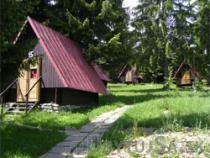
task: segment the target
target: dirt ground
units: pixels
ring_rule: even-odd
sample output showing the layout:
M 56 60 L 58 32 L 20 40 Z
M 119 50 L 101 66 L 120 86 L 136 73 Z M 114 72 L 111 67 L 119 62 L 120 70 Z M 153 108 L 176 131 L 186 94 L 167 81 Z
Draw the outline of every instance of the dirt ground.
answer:
M 153 132 L 153 129 L 149 128 L 150 129 L 143 129 L 145 136 L 138 137 L 137 139 L 124 143 L 123 148 L 119 149 L 117 149 L 109 154 L 106 158 L 134 158 L 141 157 L 145 158 L 164 157 L 179 157 L 192 158 L 197 157 L 201 158 L 210 157 L 210 130 L 194 131 L 196 130 L 187 130 L 183 132 L 172 132 L 162 133 L 157 131 Z

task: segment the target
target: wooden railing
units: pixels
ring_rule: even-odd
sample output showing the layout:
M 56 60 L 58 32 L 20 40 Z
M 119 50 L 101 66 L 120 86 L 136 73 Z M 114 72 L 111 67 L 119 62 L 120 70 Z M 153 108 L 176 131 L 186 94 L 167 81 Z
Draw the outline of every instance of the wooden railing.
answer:
M 13 85 L 16 84 L 16 83 L 18 79 L 17 77 L 13 82 L 9 84 L 10 85 L 6 87 L 5 90 L 3 90 L 0 94 L 0 98 L 1 110 L 1 114 L 3 114 L 3 107 L 4 109 L 3 105 L 4 107 L 3 102 L 3 97 L 6 92 L 11 88 L 12 88 Z
M 0 98 L 1 110 L 1 114 L 3 114 L 3 97 L 7 91 L 11 88 L 12 88 L 13 85 L 16 84 L 19 86 L 20 86 L 18 82 L 17 83 L 18 79 L 17 77 L 10 85 L 5 88 L 5 90 L 3 90 L 0 94 Z M 42 80 L 42 79 L 41 75 L 38 79 L 33 85 L 27 92 L 24 96 L 26 97 L 26 106 L 25 111 L 27 114 L 28 110 L 29 95 L 29 94 L 36 85 L 41 81 L 44 86 L 45 88 L 45 86 Z M 20 91 L 22 95 L 23 95 L 20 89 L 19 87 L 19 89 Z M 34 104 L 37 105 L 37 103 Z M 34 105 L 33 107 L 35 107 Z M 30 112 L 30 109 L 29 110 Z
M 18 79 L 17 77 L 8 87 L 5 87 L 7 88 L 0 93 L 0 97 L 4 97 L 3 96 L 14 84 L 16 84 L 16 83 Z
M 0 98 L 1 110 L 1 114 L 3 114 L 3 107 L 4 109 L 3 104 L 3 97 L 6 92 L 15 84 L 16 84 L 16 83 L 18 79 L 17 77 L 10 85 L 5 88 L 5 90 L 3 90 L 0 94 Z

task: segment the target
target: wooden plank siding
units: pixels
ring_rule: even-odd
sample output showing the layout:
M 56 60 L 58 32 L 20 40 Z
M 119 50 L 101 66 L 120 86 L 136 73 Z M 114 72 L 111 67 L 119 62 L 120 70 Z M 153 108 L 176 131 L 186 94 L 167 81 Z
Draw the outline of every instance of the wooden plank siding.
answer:
M 30 65 L 29 69 L 25 70 L 20 70 L 20 76 L 18 77 L 17 90 L 17 97 L 16 101 L 19 102 L 25 102 L 27 101 L 32 102 L 36 102 L 40 101 L 40 82 L 37 81 L 39 80 L 41 73 L 41 60 L 39 59 L 37 59 L 36 63 Z M 26 95 L 28 92 L 28 101 Z M 25 62 L 28 62 L 28 60 L 25 60 Z M 30 89 L 30 93 L 29 91 Z
M 58 103 L 60 105 L 97 105 L 98 103 L 98 94 L 96 93 L 92 93 L 83 91 L 75 90 L 67 88 L 58 88 L 57 91 L 57 100 L 55 101 L 55 93 L 56 89 L 54 88 L 42 88 L 41 93 L 41 102 L 44 103 L 54 102 Z
M 60 88 L 64 87 L 64 86 L 58 75 L 55 71 L 55 70 L 52 65 L 50 61 L 47 57 L 41 45 L 40 44 L 39 42 L 35 47 L 33 51 L 34 51 L 34 55 L 40 55 L 42 59 L 42 78 L 44 85 L 42 83 L 42 87 L 51 88 Z

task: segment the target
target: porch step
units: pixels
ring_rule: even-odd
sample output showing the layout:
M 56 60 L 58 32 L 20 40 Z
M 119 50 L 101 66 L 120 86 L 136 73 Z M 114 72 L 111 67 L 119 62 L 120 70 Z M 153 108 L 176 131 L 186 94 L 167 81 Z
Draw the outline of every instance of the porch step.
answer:
M 7 103 L 7 109 L 5 113 L 6 114 L 18 114 L 25 113 L 26 109 L 26 103 L 22 102 L 15 102 L 11 103 Z M 27 106 L 28 104 L 27 110 L 28 112 L 31 111 L 32 107 L 33 109 L 37 103 L 28 103 Z

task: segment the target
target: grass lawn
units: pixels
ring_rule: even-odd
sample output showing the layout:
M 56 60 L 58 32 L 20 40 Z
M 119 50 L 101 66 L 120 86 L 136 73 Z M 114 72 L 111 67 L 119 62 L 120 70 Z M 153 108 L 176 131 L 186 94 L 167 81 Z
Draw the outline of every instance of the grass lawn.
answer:
M 80 127 L 96 117 L 101 114 L 105 112 L 113 110 L 120 106 L 119 104 L 112 104 L 106 105 L 102 103 L 101 104 L 100 106 L 85 108 L 78 109 L 70 111 L 63 111 L 56 113 L 55 111 L 54 113 L 42 111 L 36 110 L 38 111 L 32 111 L 32 112 L 28 114 L 16 115 L 13 116 L 9 115 L 5 115 L 3 119 L 6 121 L 15 122 L 13 123 L 20 124 L 29 125 L 42 128 L 56 130 L 65 130 L 65 127 L 68 126 L 75 127 L 79 129 Z M 100 102 L 107 102 L 104 100 L 109 99 L 106 96 L 106 99 L 102 98 L 105 96 L 101 96 L 102 101 Z
M 55 131 L 59 130 L 64 130 L 66 126 L 73 126 L 79 128 L 97 116 L 105 112 L 116 109 L 118 107 L 126 104 L 134 106 L 126 112 L 111 128 L 110 132 L 105 134 L 104 139 L 113 140 L 117 141 L 131 139 L 139 134 L 136 129 L 139 127 L 153 127 L 162 131 L 173 130 L 178 131 L 183 130 L 185 126 L 204 129 L 209 129 L 210 125 L 210 91 L 205 91 L 195 92 L 190 89 L 179 89 L 174 86 L 171 91 L 162 91 L 162 85 L 154 84 L 136 85 L 112 84 L 108 85 L 111 93 L 109 96 L 100 96 L 100 106 L 91 108 L 55 113 L 51 113 L 39 111 L 34 111 L 27 115 L 13 116 L 4 116 L 3 121 L 11 121 L 17 124 L 23 124 L 50 129 L 53 131 L 42 131 L 35 129 L 30 129 L 13 125 L 0 125 L 0 157 L 14 157 L 18 158 L 27 157 L 37 157 L 44 153 L 57 143 L 65 138 L 65 135 Z M 102 151 L 101 153 L 90 154 L 89 157 L 101 157 L 106 156 Z
M 65 134 L 58 133 L 57 130 L 65 130 L 65 126 L 75 127 L 79 129 L 80 127 L 96 117 L 101 114 L 105 112 L 113 110 L 122 105 L 122 104 L 113 103 L 113 104 L 108 103 L 110 98 L 102 96 L 100 96 L 100 105 L 96 107 L 93 107 L 85 109 L 78 109 L 76 110 L 56 113 L 52 113 L 41 111 L 33 111 L 25 116 L 25 114 L 21 115 L 16 115 L 12 116 L 8 115 L 1 117 L 2 120 L 8 122 L 12 122 L 8 125 L 0 124 L 0 157 L 13 157 L 20 158 L 25 157 L 30 158 L 39 156 L 47 151 L 57 143 L 61 141 L 65 138 Z M 40 127 L 46 129 L 50 129 L 52 132 L 46 131 L 42 131 L 35 129 L 30 129 L 22 127 L 16 125 L 30 125 L 36 127 Z
M 118 142 L 126 140 L 131 140 L 143 134 L 140 130 L 140 127 L 144 127 L 148 128 L 151 127 L 156 129 L 156 131 L 163 132 L 174 131 L 176 132 L 181 131 L 185 131 L 187 126 L 195 130 L 197 129 L 202 130 L 210 130 L 210 91 L 206 89 L 202 91 L 195 91 L 189 88 L 180 89 L 175 86 L 169 91 L 162 91 L 162 85 L 155 84 L 135 85 L 126 85 L 118 84 L 116 85 L 111 85 L 112 94 L 112 101 L 124 103 L 133 105 L 121 118 L 116 121 L 109 131 L 104 136 L 103 140 L 116 141 Z M 97 153 L 90 153 L 88 157 L 105 157 L 103 149 Z
M 63 139 L 64 139 L 64 135 L 60 133 L 54 131 L 48 132 L 50 131 L 43 131 L 21 127 L 16 126 L 12 125 L 1 125 L 0 128 L 0 157 L 5 158 L 26 158 L 37 157 L 37 156 L 46 152 L 54 145 L 59 141 Z

